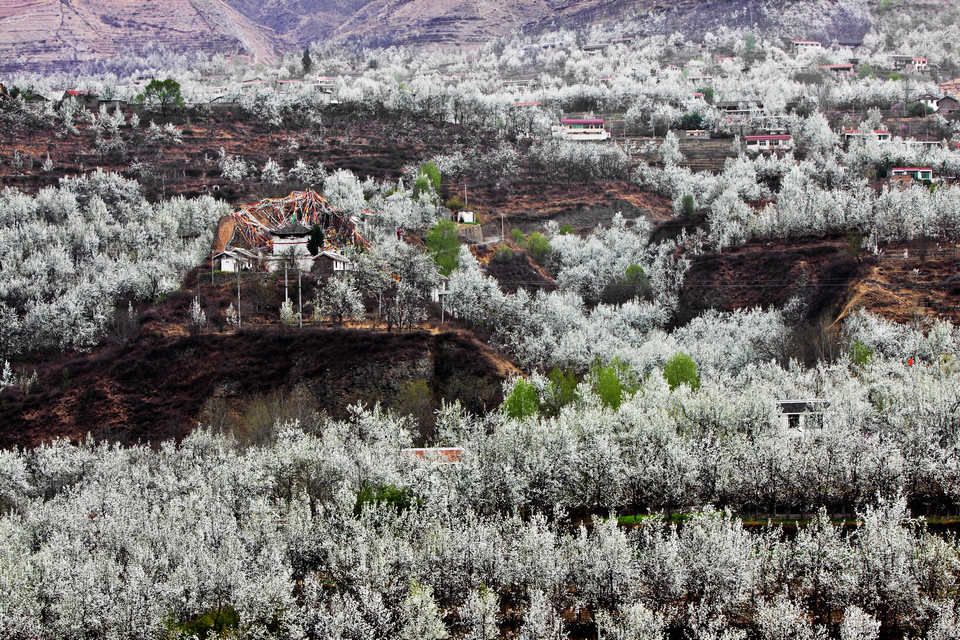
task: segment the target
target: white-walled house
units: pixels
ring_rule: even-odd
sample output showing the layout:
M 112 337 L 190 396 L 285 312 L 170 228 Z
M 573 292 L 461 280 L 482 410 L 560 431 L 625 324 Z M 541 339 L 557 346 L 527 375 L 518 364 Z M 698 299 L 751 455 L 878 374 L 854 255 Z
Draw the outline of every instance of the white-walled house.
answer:
M 745 147 L 748 152 L 761 152 L 779 150 L 788 150 L 793 148 L 792 140 L 792 136 L 788 134 L 772 134 L 768 135 L 751 135 L 745 137 Z
M 282 269 L 286 260 L 292 259 L 297 268 L 303 271 L 310 271 L 313 265 L 314 258 L 309 252 L 307 246 L 311 231 L 298 223 L 289 223 L 283 227 L 270 231 L 272 246 L 272 254 L 267 261 L 267 269 L 272 272 Z
M 822 430 L 824 423 L 824 413 L 829 406 L 829 402 L 821 399 L 807 399 L 805 400 L 786 400 L 778 402 L 778 420 L 783 431 L 790 435 L 801 437 Z
M 572 141 L 601 141 L 610 139 L 611 135 L 609 131 L 605 129 L 604 120 L 593 118 L 577 118 L 573 119 L 562 119 L 559 125 L 553 125 L 552 130 L 553 136 Z
M 890 170 L 889 176 L 893 177 L 904 176 L 910 176 L 916 180 L 927 181 L 933 179 L 933 169 L 930 167 L 895 167 Z
M 232 273 L 237 271 L 250 270 L 254 269 L 262 256 L 240 247 L 230 247 L 214 255 L 212 258 L 215 270 Z

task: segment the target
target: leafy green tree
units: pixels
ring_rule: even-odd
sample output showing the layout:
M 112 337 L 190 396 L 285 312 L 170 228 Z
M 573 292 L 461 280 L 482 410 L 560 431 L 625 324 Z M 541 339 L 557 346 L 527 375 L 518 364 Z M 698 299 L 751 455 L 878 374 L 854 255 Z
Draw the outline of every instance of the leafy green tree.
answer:
M 663 374 L 669 385 L 672 391 L 682 384 L 686 384 L 693 390 L 700 388 L 700 380 L 697 369 L 697 365 L 690 356 L 682 352 L 678 352 L 669 359 L 664 368 Z
M 184 103 L 179 83 L 169 78 L 162 81 L 154 79 L 149 82 L 142 93 L 136 96 L 135 101 L 147 106 L 159 106 L 162 115 L 166 117 L 168 109 L 172 107 L 182 107 Z
M 859 340 L 857 340 L 851 345 L 850 354 L 852 363 L 859 367 L 866 367 L 873 359 L 875 354 L 874 350 Z
M 699 93 L 703 94 L 704 100 L 709 104 L 713 104 L 715 96 L 714 88 L 709 87 L 705 87 L 698 90 Z
M 460 242 L 456 224 L 449 220 L 442 220 L 429 230 L 426 237 L 426 245 L 431 256 L 437 265 L 442 275 L 447 276 L 459 265 Z
M 562 407 L 577 401 L 577 379 L 573 371 L 564 371 L 555 366 L 550 372 L 548 377 L 549 381 L 545 390 L 543 407 L 548 415 L 554 416 L 558 415 Z
M 624 283 L 633 290 L 633 296 L 645 297 L 649 295 L 652 288 L 648 277 L 642 267 L 636 264 L 630 264 L 625 271 Z
M 318 224 L 313 224 L 307 246 L 308 252 L 313 256 L 318 255 L 324 245 L 325 239 L 325 235 L 322 227 Z
M 694 213 L 696 208 L 695 204 L 695 200 L 693 195 L 688 194 L 683 196 L 681 203 L 681 209 L 684 216 L 692 216 Z
M 634 378 L 628 365 L 615 357 L 609 364 L 603 365 L 598 361 L 591 367 L 592 385 L 593 391 L 598 397 L 604 407 L 615 410 L 619 409 L 624 399 L 634 394 L 639 388 L 639 384 Z
M 417 197 L 422 193 L 432 190 L 435 193 L 439 193 L 442 185 L 442 181 L 440 172 L 436 165 L 432 162 L 428 162 L 421 166 L 417 177 L 414 182 L 414 196 Z
M 525 234 L 518 228 L 514 227 L 510 232 L 510 236 L 514 243 L 521 247 L 525 247 L 527 242 Z
M 539 408 L 539 396 L 535 387 L 533 384 L 523 379 L 516 380 L 513 389 L 504 401 L 502 407 L 505 413 L 512 418 L 521 419 L 536 414 Z
M 703 128 L 703 116 L 698 113 L 685 113 L 681 119 L 681 128 L 685 130 L 698 130 Z
M 542 264 L 552 251 L 552 248 L 546 236 L 539 232 L 535 232 L 529 236 L 527 243 L 527 248 L 530 253 L 536 262 Z
M 567 223 L 560 226 L 558 230 L 558 235 L 569 235 L 575 233 L 574 227 L 571 224 Z

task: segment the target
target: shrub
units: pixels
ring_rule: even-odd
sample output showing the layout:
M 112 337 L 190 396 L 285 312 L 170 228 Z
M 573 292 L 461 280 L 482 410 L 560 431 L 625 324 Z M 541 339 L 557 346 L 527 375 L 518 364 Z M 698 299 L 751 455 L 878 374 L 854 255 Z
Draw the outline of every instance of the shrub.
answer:
M 454 195 L 446 201 L 446 207 L 453 211 L 458 211 L 462 210 L 466 207 L 463 202 L 458 195 Z
M 212 632 L 218 637 L 226 635 L 230 630 L 238 628 L 240 620 L 238 613 L 232 606 L 227 605 L 203 613 L 180 624 L 173 625 L 174 630 L 187 637 L 193 636 L 201 640 L 205 640 Z
M 494 257 L 495 261 L 503 263 L 512 261 L 514 258 L 514 252 L 509 246 L 505 245 L 501 245 L 496 249 Z
M 526 235 L 518 228 L 514 227 L 510 232 L 510 236 L 514 243 L 521 247 L 525 247 L 527 242 Z
M 695 204 L 695 200 L 693 195 L 688 194 L 684 195 L 682 199 L 681 210 L 684 216 L 692 216 L 695 212 L 696 207 Z
M 384 484 L 376 485 L 365 482 L 357 495 L 354 511 L 355 515 L 359 516 L 366 505 L 383 504 L 391 506 L 399 512 L 407 511 L 416 499 L 414 495 L 407 487 L 399 488 L 393 484 Z
M 531 234 L 527 242 L 527 248 L 536 262 L 542 264 L 553 250 L 546 236 L 538 232 Z
M 574 234 L 575 230 L 571 224 L 567 223 L 559 227 L 558 232 L 559 235 L 567 235 Z
M 682 384 L 687 384 L 692 389 L 697 389 L 701 386 L 696 363 L 686 354 L 681 352 L 676 354 L 669 359 L 664 368 L 663 374 L 669 385 L 672 391 Z
M 504 401 L 502 407 L 505 413 L 509 416 L 516 419 L 521 419 L 536 414 L 539 408 L 539 397 L 536 389 L 533 384 L 523 379 L 518 379 L 514 385 L 513 389 Z

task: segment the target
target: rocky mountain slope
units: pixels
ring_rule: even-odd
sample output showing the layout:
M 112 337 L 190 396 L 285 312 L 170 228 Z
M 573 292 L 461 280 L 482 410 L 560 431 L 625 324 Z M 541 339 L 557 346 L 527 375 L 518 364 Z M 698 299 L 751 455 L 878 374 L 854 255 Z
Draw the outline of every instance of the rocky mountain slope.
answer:
M 722 25 L 827 39 L 858 40 L 868 28 L 867 0 L 685 0 L 667 2 L 663 0 L 453 0 L 169 0 L 145 2 L 134 0 L 0 0 L 0 55 L 0 70 L 68 68 L 78 62 L 97 60 L 158 45 L 181 51 L 201 50 L 231 54 L 246 53 L 260 60 L 270 59 L 278 52 L 327 38 L 350 39 L 370 45 L 413 44 L 474 44 L 519 31 L 537 31 L 559 27 L 576 28 L 602 22 L 620 24 L 626 32 L 639 34 L 680 32 L 691 38 Z
M 263 60 L 272 60 L 275 55 L 277 36 L 271 29 L 258 25 L 222 0 L 170 0 L 143 2 L 136 0 L 0 0 L 0 72 L 17 69 L 46 70 L 69 67 L 82 62 L 100 60 L 119 54 L 158 45 L 182 51 L 200 50 L 230 53 L 246 53 Z

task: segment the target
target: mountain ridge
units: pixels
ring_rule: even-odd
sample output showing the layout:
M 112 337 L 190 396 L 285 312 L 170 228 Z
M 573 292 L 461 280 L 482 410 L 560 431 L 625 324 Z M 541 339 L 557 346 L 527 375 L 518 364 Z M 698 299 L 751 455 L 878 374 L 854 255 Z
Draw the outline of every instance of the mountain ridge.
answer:
M 475 45 L 512 33 L 561 28 L 582 28 L 599 22 L 622 21 L 639 35 L 679 32 L 690 38 L 720 26 L 764 29 L 776 25 L 799 36 L 851 41 L 862 37 L 869 25 L 866 0 L 845 4 L 819 0 L 780 0 L 775 8 L 764 0 L 684 0 L 668 3 L 661 0 L 517 0 L 507 3 L 497 0 L 170 0 L 141 3 L 135 0 L 0 0 L 0 60 L 0 71 L 30 70 L 49 71 L 158 46 L 179 51 L 250 55 L 255 61 L 273 62 L 280 53 L 305 46 L 309 42 L 337 39 L 370 46 L 409 45 Z

